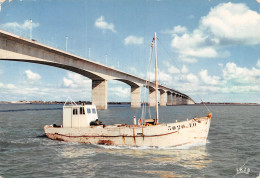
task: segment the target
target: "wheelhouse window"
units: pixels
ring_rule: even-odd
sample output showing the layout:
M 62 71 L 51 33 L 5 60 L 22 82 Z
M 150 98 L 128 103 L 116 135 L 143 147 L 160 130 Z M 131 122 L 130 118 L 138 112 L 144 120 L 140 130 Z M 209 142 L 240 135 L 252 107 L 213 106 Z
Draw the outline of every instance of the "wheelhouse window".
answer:
M 78 111 L 77 108 L 74 108 L 73 111 L 73 115 L 78 115 Z
M 95 114 L 96 114 L 96 110 L 94 109 L 92 109 L 92 113 Z
M 91 113 L 91 109 L 89 108 L 87 108 L 87 113 L 90 114 Z
M 84 107 L 80 107 L 80 114 L 82 115 L 86 114 L 85 113 Z

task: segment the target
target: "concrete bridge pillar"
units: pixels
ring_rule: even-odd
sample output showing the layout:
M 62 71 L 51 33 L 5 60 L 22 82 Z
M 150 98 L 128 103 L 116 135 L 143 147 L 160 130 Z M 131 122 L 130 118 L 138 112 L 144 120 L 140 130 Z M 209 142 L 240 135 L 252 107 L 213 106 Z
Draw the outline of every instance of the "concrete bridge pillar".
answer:
M 177 105 L 176 102 L 176 94 L 174 93 L 172 93 L 172 105 Z
M 173 96 L 171 92 L 167 92 L 167 106 L 171 106 L 173 103 Z
M 92 103 L 96 105 L 97 109 L 107 109 L 107 80 L 92 80 Z
M 184 97 L 182 97 L 182 103 L 183 105 L 187 105 L 187 99 Z
M 149 88 L 149 104 L 151 107 L 155 107 L 156 103 L 155 99 L 156 95 L 155 91 L 156 92 L 157 92 L 154 88 L 150 87 Z
M 188 99 L 186 97 L 185 99 L 185 105 L 189 104 L 188 103 Z
M 180 102 L 181 96 L 177 94 L 176 95 L 176 99 L 175 102 L 176 100 L 176 105 L 180 105 L 182 103 Z
M 131 86 L 131 107 L 141 107 L 141 87 L 137 86 Z
M 180 95 L 179 98 L 179 105 L 182 105 L 183 104 L 182 100 L 183 101 L 182 99 L 184 97 Z
M 182 105 L 183 105 L 183 96 L 180 96 L 179 99 L 179 104 Z
M 164 90 L 160 90 L 160 106 L 166 106 L 166 92 Z

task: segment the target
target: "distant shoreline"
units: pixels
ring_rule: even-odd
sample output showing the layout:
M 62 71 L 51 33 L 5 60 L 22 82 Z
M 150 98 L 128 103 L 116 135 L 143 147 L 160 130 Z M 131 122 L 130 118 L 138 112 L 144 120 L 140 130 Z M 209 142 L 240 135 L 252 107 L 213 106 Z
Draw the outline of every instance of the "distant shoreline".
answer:
M 240 105 L 251 106 L 257 106 L 260 104 L 256 103 L 238 103 L 224 102 L 204 102 L 200 103 L 196 103 L 196 105 L 239 105 L 242 106 Z
M 14 101 L 10 102 L 6 101 L 0 101 L 0 104 L 65 104 L 65 101 Z M 129 102 L 108 102 L 108 104 L 119 104 L 117 105 L 126 104 L 132 104 Z M 75 101 L 76 104 L 90 104 L 93 102 L 87 101 Z M 69 103 L 71 102 L 66 102 Z
M 66 102 L 62 101 L 14 101 L 10 102 L 4 101 L 0 101 L 0 104 L 63 104 Z M 256 106 L 260 105 L 259 103 L 241 103 L 223 102 L 203 102 L 199 103 L 195 103 L 194 105 L 220 105 L 218 106 L 226 105 L 245 106 Z M 132 103 L 130 102 L 108 102 L 109 105 L 129 105 Z M 91 102 L 89 101 L 77 101 L 74 103 L 79 104 L 91 104 Z M 141 103 L 144 104 L 149 104 L 147 103 Z

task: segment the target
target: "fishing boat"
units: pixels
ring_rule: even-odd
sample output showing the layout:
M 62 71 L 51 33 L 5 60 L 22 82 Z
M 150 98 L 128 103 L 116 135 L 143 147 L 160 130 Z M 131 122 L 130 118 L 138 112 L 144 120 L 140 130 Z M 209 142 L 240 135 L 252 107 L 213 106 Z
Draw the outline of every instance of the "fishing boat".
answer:
M 53 125 L 47 125 L 43 127 L 47 137 L 54 140 L 58 140 L 70 142 L 76 142 L 90 144 L 119 146 L 140 147 L 172 147 L 196 144 L 206 144 L 211 120 L 211 113 L 208 113 L 207 116 L 198 118 L 188 119 L 186 121 L 170 123 L 159 123 L 158 105 L 157 96 L 155 97 L 156 103 L 156 117 L 153 119 L 145 119 L 137 124 L 136 123 L 136 118 L 133 118 L 133 125 L 120 124 L 110 125 L 106 125 L 99 121 L 97 111 L 95 105 L 77 105 L 72 99 L 69 106 L 66 101 L 63 107 L 63 123 L 61 126 Z M 156 39 L 157 41 L 156 32 L 152 42 L 152 48 L 155 48 L 155 90 L 158 91 L 157 70 Z

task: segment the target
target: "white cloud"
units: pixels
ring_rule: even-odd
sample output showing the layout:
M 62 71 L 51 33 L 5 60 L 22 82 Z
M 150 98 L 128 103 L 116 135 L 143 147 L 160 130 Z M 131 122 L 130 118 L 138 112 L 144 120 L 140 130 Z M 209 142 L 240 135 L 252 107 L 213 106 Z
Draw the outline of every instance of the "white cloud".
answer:
M 199 73 L 199 75 L 201 79 L 205 84 L 214 85 L 218 85 L 220 81 L 220 77 L 216 76 L 210 76 L 208 75 L 208 71 L 206 70 L 201 70 Z
M 197 91 L 199 87 L 199 79 L 195 74 L 191 73 L 187 73 L 185 74 L 175 75 L 170 82 L 169 80 L 167 85 L 173 88 L 183 92 L 192 92 Z M 189 93 L 185 93 L 187 94 Z
M 76 73 L 68 72 L 67 74 L 68 76 L 63 78 L 63 86 L 69 88 L 77 88 L 89 86 L 90 88 L 91 84 L 91 80 L 81 75 Z
M 207 57 L 211 58 L 213 57 L 217 57 L 217 51 L 211 46 L 206 45 L 207 38 L 201 31 L 197 30 L 192 33 L 193 34 L 188 34 L 186 33 L 180 36 L 176 35 L 174 37 L 171 44 L 171 47 L 178 51 L 179 54 L 183 56 L 201 57 L 203 58 Z
M 172 65 L 171 64 L 168 68 L 168 72 L 174 74 L 179 74 L 180 72 L 180 70 L 179 69 Z
M 41 79 L 41 76 L 39 74 L 35 73 L 30 70 L 26 70 L 25 73 L 26 79 L 30 81 L 36 81 Z
M 197 59 L 190 57 L 188 57 L 184 55 L 180 55 L 178 59 L 184 62 L 189 63 L 197 63 Z
M 173 33 L 177 34 L 180 33 L 180 34 L 185 33 L 187 32 L 187 28 L 179 25 L 177 26 L 175 26 L 173 30 Z
M 131 92 L 130 93 L 130 88 L 128 87 L 129 88 L 117 87 L 110 87 L 112 88 L 108 88 L 110 94 L 121 98 L 127 98 L 129 97 Z
M 104 17 L 102 16 L 98 18 L 95 22 L 95 26 L 103 30 L 109 30 L 115 33 L 116 31 L 113 23 L 110 23 L 106 22 Z
M 7 89 L 15 89 L 16 88 L 14 84 L 4 84 L 0 82 L 0 88 Z
M 160 83 L 164 83 L 172 80 L 171 74 L 170 76 L 168 73 L 167 73 L 163 71 L 159 71 L 158 74 L 158 78 L 157 78 L 159 82 Z M 150 80 L 152 82 L 156 81 L 155 80 L 155 73 L 153 72 L 148 72 L 147 77 L 148 75 L 148 80 Z
M 198 83 L 199 81 L 198 77 L 195 75 L 191 73 L 190 73 L 186 75 L 183 75 L 183 79 L 190 83 Z
M 255 11 L 250 10 L 245 4 L 234 4 L 230 2 L 228 3 L 223 3 L 211 9 L 208 15 L 202 18 L 201 23 L 201 28 L 204 28 L 208 30 L 218 39 L 220 43 L 224 45 L 231 44 L 247 44 L 251 45 L 260 44 L 260 37 L 259 33 L 260 29 L 260 15 Z
M 15 22 L 10 22 L 3 24 L 3 27 L 6 28 L 10 28 L 14 29 L 14 28 L 16 29 L 27 30 L 31 28 L 31 27 L 34 28 L 40 27 L 38 26 L 41 24 L 37 23 L 32 22 L 31 24 L 30 20 L 25 20 L 23 24 L 22 24 Z
M 248 85 L 255 84 L 260 85 L 260 69 L 258 69 L 254 67 L 251 69 L 250 69 L 243 67 L 239 67 L 234 63 L 228 62 L 223 70 L 223 76 L 226 83 L 231 82 L 237 85 Z
M 163 63 L 167 68 L 168 73 L 173 74 L 177 74 L 181 73 L 181 70 L 180 70 L 176 67 L 173 65 L 172 65 L 167 61 L 163 61 Z
M 174 35 L 175 34 L 182 34 L 187 32 L 187 28 L 179 25 L 172 28 L 174 29 L 171 30 L 167 29 L 167 30 L 162 31 L 162 33 Z
M 12 89 L 16 88 L 14 84 L 7 84 L 6 88 L 11 89 Z
M 260 67 L 255 67 L 249 68 L 236 66 L 238 65 L 230 62 L 226 64 L 219 64 L 221 72 L 219 72 L 219 76 L 213 75 L 209 75 L 207 70 L 204 69 L 196 74 L 190 73 L 188 68 L 184 64 L 181 70 L 179 70 L 167 62 L 163 62 L 167 67 L 168 73 L 172 73 L 176 74 L 166 81 L 166 85 L 167 85 L 176 89 L 180 91 L 185 92 L 188 94 L 209 94 L 209 92 L 217 93 L 221 94 L 234 93 L 239 93 L 243 94 L 251 92 L 260 92 Z M 256 65 L 257 66 L 260 64 L 259 59 Z M 171 71 L 177 71 L 175 72 L 169 72 Z
M 183 73 L 188 73 L 189 70 L 188 69 L 186 65 L 183 65 L 181 71 Z
M 70 87 L 68 88 L 72 87 L 70 88 L 76 88 L 77 86 L 78 85 L 74 84 L 72 80 L 68 79 L 65 77 L 63 79 L 63 85 L 66 87 Z
M 260 0 L 256 0 L 257 3 L 260 3 Z
M 170 76 L 168 73 L 167 73 L 163 71 L 159 71 L 158 74 L 158 80 L 161 82 L 167 82 L 172 80 L 171 74 Z
M 256 45 L 260 44 L 260 37 L 259 33 L 260 29 L 260 15 L 258 12 L 251 10 L 244 4 L 239 3 L 235 4 L 230 2 L 228 3 L 222 3 L 211 9 L 209 13 L 205 16 L 201 18 L 199 26 L 191 32 L 188 32 L 185 27 L 179 26 L 175 26 L 171 32 L 174 33 L 172 41 L 171 46 L 179 55 L 180 61 L 183 57 L 185 63 L 185 59 L 194 59 L 192 60 L 187 60 L 187 62 L 196 62 L 195 58 L 208 58 L 225 57 L 229 56 L 229 51 L 223 51 L 222 48 L 233 45 Z
M 91 80 L 78 74 L 73 73 L 68 71 L 66 78 L 65 76 L 60 82 L 58 79 L 57 83 L 61 82 L 63 83 L 59 85 L 55 84 L 42 83 L 44 82 L 37 83 L 37 87 L 35 87 L 35 83 L 29 80 L 16 84 L 6 84 L 0 83 L 0 96 L 4 96 L 0 100 L 4 101 L 21 100 L 25 99 L 32 100 L 58 101 L 65 100 L 69 96 L 74 100 L 91 101 Z M 26 72 L 29 74 L 32 72 Z M 31 76 L 33 75 L 28 75 Z
M 131 35 L 127 37 L 124 39 L 124 44 L 126 45 L 135 44 L 139 45 L 144 43 L 144 38 L 142 37 L 138 37 Z

